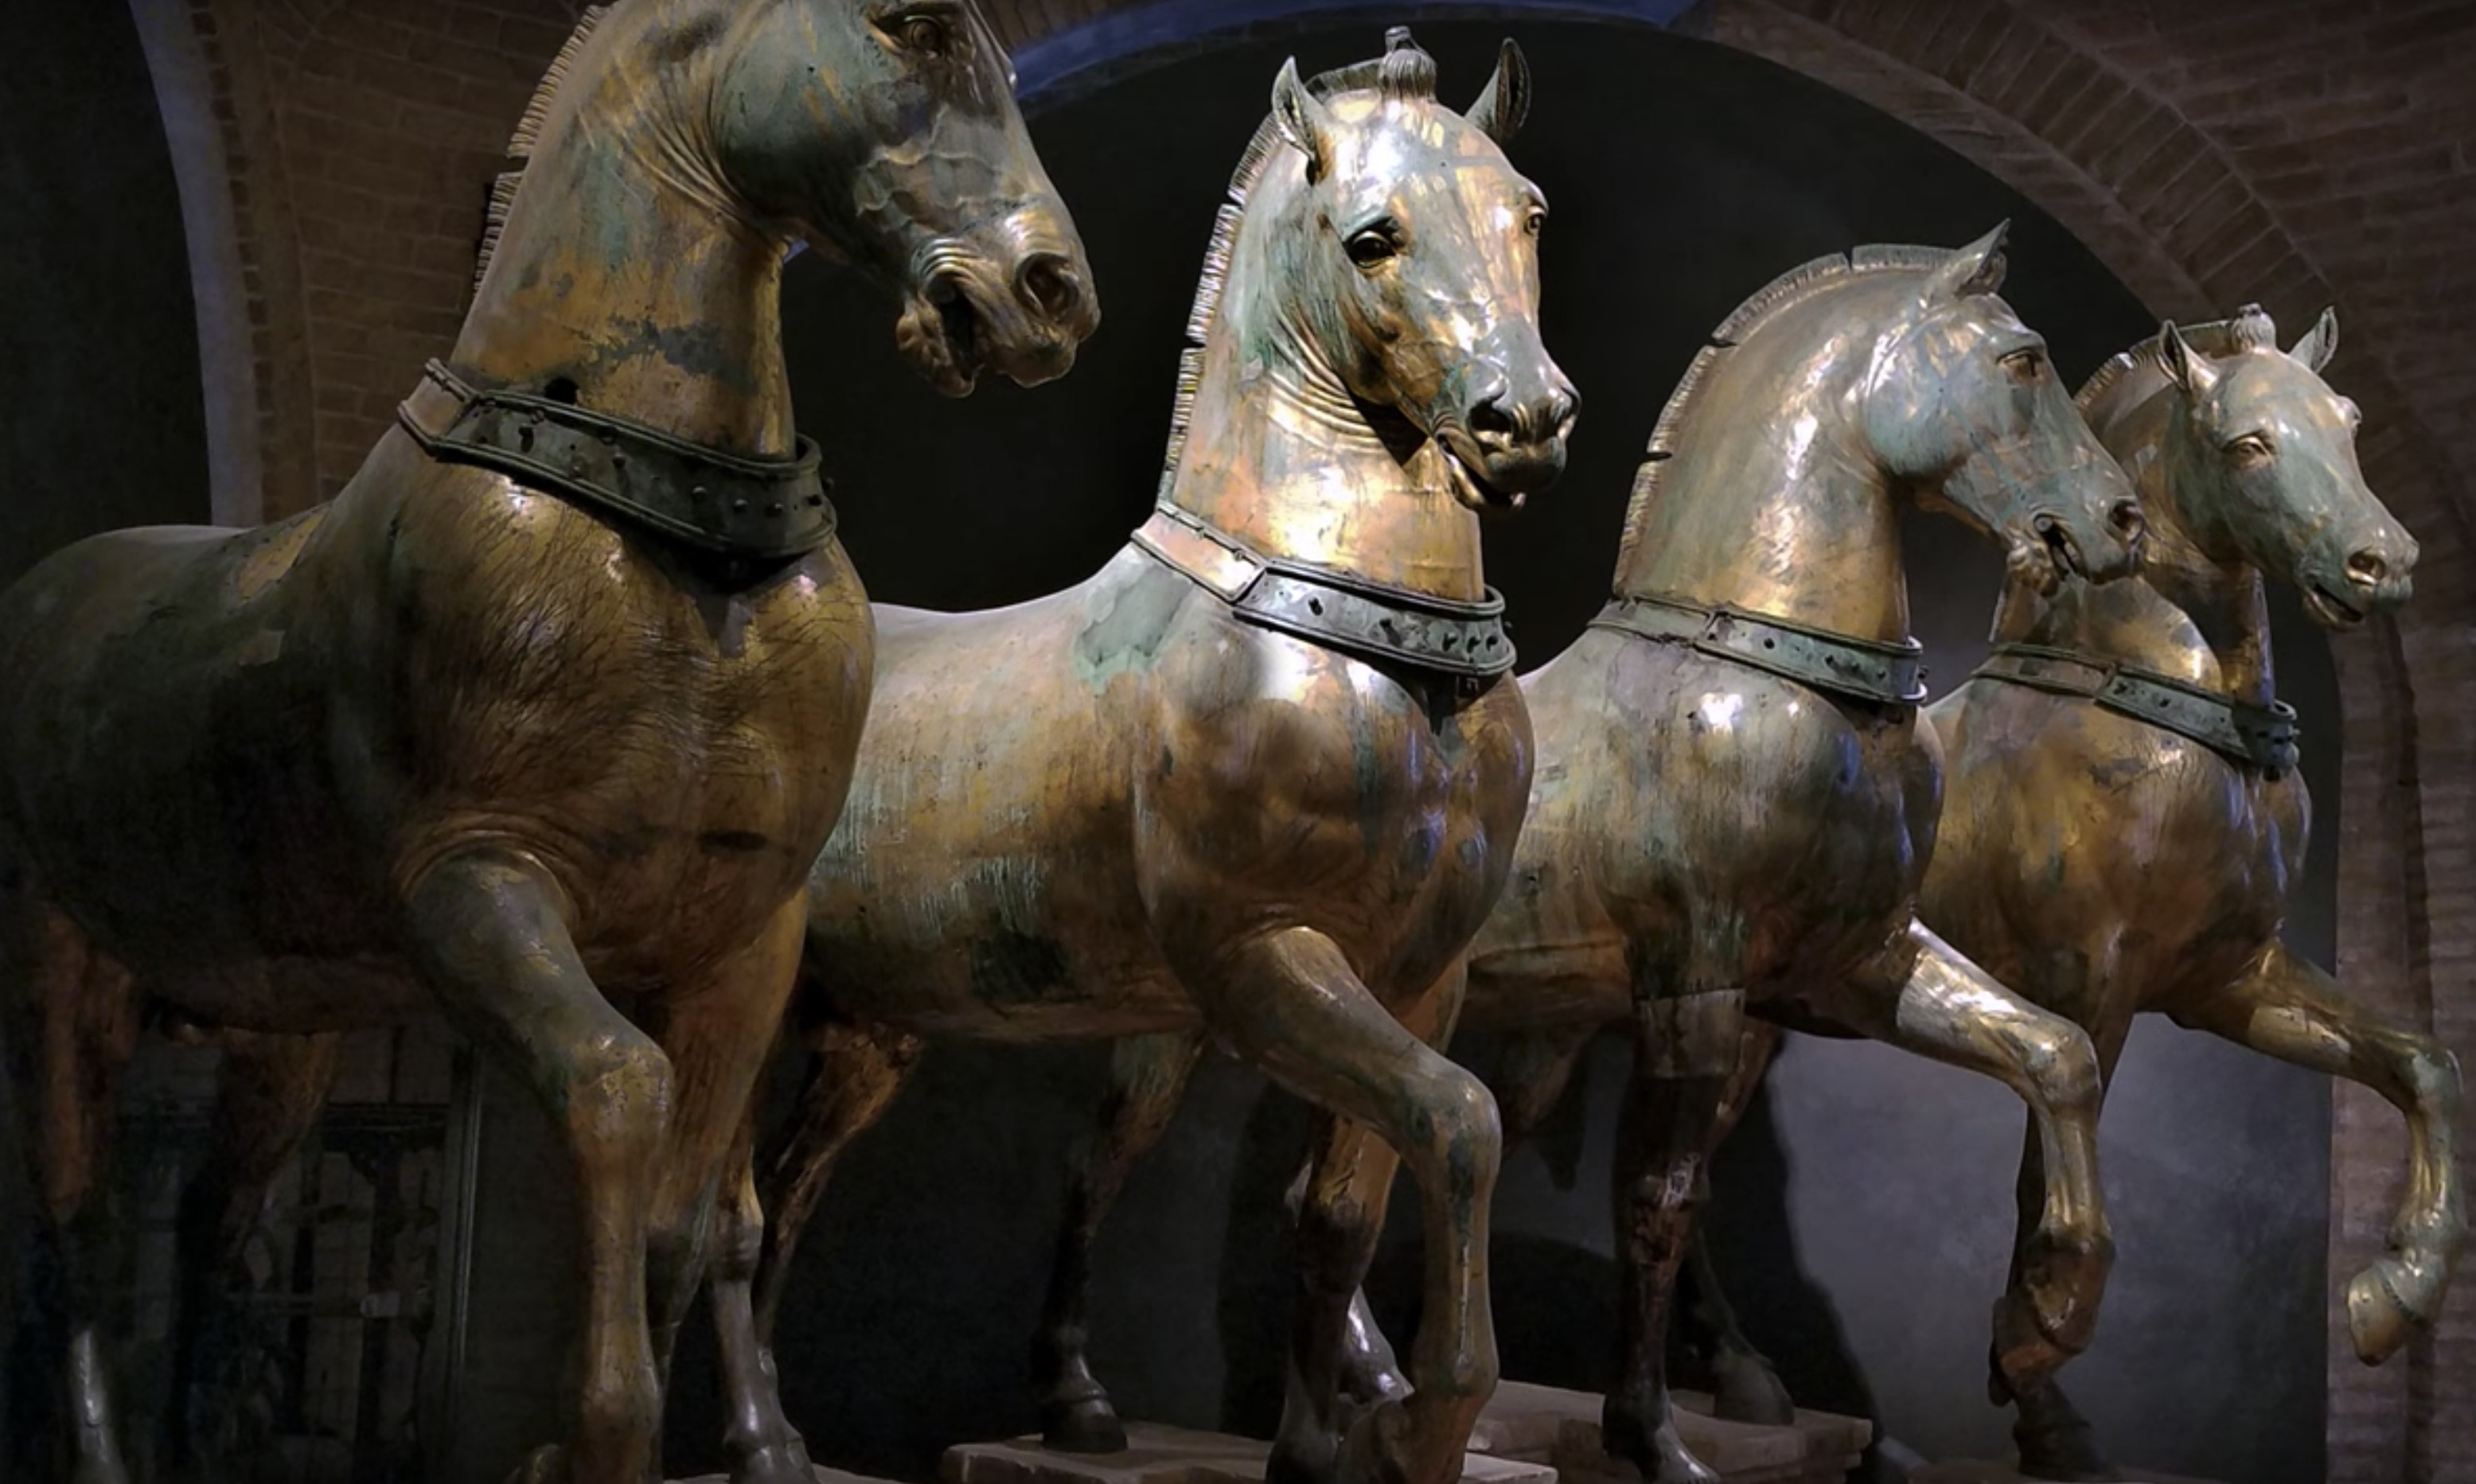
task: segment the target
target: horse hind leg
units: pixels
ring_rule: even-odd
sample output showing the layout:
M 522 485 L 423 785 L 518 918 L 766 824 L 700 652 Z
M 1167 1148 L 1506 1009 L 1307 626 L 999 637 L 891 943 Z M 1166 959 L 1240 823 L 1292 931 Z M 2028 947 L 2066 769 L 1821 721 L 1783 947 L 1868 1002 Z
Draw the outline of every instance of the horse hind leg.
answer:
M 303 1036 L 243 1035 L 227 1043 L 218 1072 L 217 1104 L 208 1159 L 183 1191 L 177 1227 L 179 1296 L 174 1341 L 174 1405 L 169 1414 L 171 1454 L 185 1478 L 202 1472 L 226 1449 L 214 1430 L 235 1417 L 234 1398 L 222 1385 L 235 1360 L 229 1344 L 237 1338 L 232 1297 L 242 1272 L 246 1244 L 263 1211 L 270 1188 L 325 1105 L 337 1070 L 340 1036 L 322 1034 Z
M 36 901 L 22 883 L 0 898 L 0 1027 L 17 1092 L 17 1120 L 37 1195 L 38 1240 L 54 1259 L 52 1292 L 43 1296 L 61 1326 L 55 1379 L 62 1404 L 60 1450 L 70 1484 L 129 1484 L 131 1475 L 122 1452 L 104 1324 L 111 1263 L 116 1249 L 109 1208 L 111 1145 L 118 1092 L 138 1030 L 138 998 L 130 975 L 102 952 L 64 916 Z
M 2176 1022 L 2315 1071 L 2358 1082 L 2379 1094 L 2403 1114 L 2409 1134 L 2410 1176 L 2389 1234 L 2389 1250 L 2348 1282 L 2347 1298 L 2351 1336 L 2360 1360 L 2378 1365 L 2438 1315 L 2464 1241 L 2466 1224 L 2454 1141 L 2462 1077 L 2454 1055 L 2434 1038 L 2392 1024 L 2348 999 L 2327 973 L 2274 941 L 2244 975 L 2227 986 L 2166 1007 Z
M 1075 1162 L 1070 1176 L 1066 1211 L 1031 1356 L 1046 1446 L 1071 1452 L 1112 1454 L 1127 1447 L 1124 1425 L 1089 1365 L 1087 1305 L 1093 1243 L 1133 1167 L 1158 1141 L 1181 1101 L 1205 1045 L 1200 1034 L 1168 1033 L 1127 1037 L 1113 1046 L 1109 1085 L 1097 1128 Z
M 707 1291 L 717 1336 L 726 1420 L 724 1447 L 733 1484 L 786 1478 L 805 1482 L 814 1477 L 803 1438 L 786 1417 L 772 1343 L 781 1294 L 800 1237 L 840 1153 L 879 1118 L 915 1066 L 921 1043 L 910 1035 L 835 1025 L 815 1036 L 791 1125 L 760 1161 L 755 1154 L 757 1109 L 753 1102 L 731 1152 L 717 1216 L 716 1249 Z

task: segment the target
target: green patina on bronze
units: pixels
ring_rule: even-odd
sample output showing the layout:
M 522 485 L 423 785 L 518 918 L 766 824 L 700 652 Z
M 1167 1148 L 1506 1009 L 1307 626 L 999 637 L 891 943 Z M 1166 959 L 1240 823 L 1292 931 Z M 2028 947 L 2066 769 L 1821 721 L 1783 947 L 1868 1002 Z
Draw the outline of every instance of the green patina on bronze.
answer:
M 1763 1044 L 1757 1014 L 1824 1015 L 1902 1048 L 2000 1078 L 2027 1102 L 2047 1165 L 2048 1218 L 2033 1234 L 2029 1285 L 2002 1316 L 2006 1373 L 2032 1376 L 2087 1342 L 2111 1252 L 2095 1163 L 2095 1054 L 2074 1026 L 2026 1005 L 1917 923 L 1912 905 L 1934 843 L 1942 777 L 1917 695 L 1899 531 L 1900 507 L 1912 495 L 1993 535 L 2021 581 L 2053 590 L 2077 573 L 2111 580 L 2130 572 L 2141 523 L 2131 485 L 2083 423 L 2034 335 L 1999 299 L 2001 231 L 1962 251 L 1873 246 L 1805 265 L 1753 296 L 1716 332 L 1659 420 L 1620 542 L 1616 613 L 1521 683 L 1536 728 L 1538 768 L 1509 882 L 1467 955 L 1466 1022 L 1512 1036 L 1496 1089 L 1509 1132 L 1533 1129 L 1559 1100 L 1584 1045 L 1610 1027 L 1630 1031 L 1637 1058 L 1616 1175 L 1624 1369 L 1607 1402 L 1605 1442 L 1659 1484 L 1710 1479 L 1674 1431 L 1665 1382 L 1666 1334 L 1707 1153 L 1743 1107 L 1742 1062 Z M 1041 1340 L 1053 1442 L 1089 1442 L 1089 1414 L 1106 1403 L 1083 1352 L 1082 1294 L 1093 1233 L 1132 1160 L 1166 1124 L 1199 1051 L 1195 1039 L 1157 1029 L 1120 1045 L 1106 1121 L 1074 1184 Z M 1326 1322 L 1349 1391 L 1380 1403 L 1424 1383 L 1399 1368 L 1362 1305 Z M 1371 1167 L 1354 1189 L 1380 1192 L 1389 1173 Z
M 714 1291 L 734 1431 L 788 1437 L 762 1346 L 794 1246 L 836 1154 L 884 1108 L 922 1037 L 1036 1042 L 1205 1030 L 1288 1090 L 1335 1115 L 1336 1140 L 1305 1196 L 1301 1268 L 1331 1277 L 1300 1300 L 1273 1478 L 1451 1484 L 1497 1370 L 1486 1277 L 1488 1202 L 1498 1152 L 1483 1089 L 1437 1051 L 1459 997 L 1455 963 L 1505 878 L 1529 785 L 1531 737 L 1520 687 L 1507 676 L 1449 672 L 1468 645 L 1374 649 L 1386 616 L 1486 611 L 1477 510 L 1512 506 L 1558 474 L 1575 402 L 1539 335 L 1536 235 L 1545 205 L 1502 152 L 1523 112 L 1525 73 L 1512 49 L 1468 115 L 1438 104 L 1433 62 L 1399 32 L 1382 59 L 1308 84 L 1284 67 L 1268 119 L 1246 153 L 1206 260 L 1160 505 L 1142 535 L 1083 584 L 998 612 L 947 614 L 879 607 L 879 673 L 847 814 L 813 867 L 803 1021 L 826 1027 L 791 1142 L 763 1155 L 771 1226 L 730 1233 Z M 1332 1387 L 1331 1342 L 1375 1238 L 1397 1151 L 1421 1186 L 1427 1267 L 1413 1397 L 1353 1415 Z M 1049 1422 L 1089 1447 L 1116 1427 L 1085 1375 L 1044 1373 Z M 1369 630 L 1343 634 L 1308 605 L 1345 594 L 1370 600 Z M 1298 596 L 1310 623 L 1248 606 L 1268 591 Z
M 49 1359 L 78 1424 L 59 1448 L 81 1484 L 126 1484 L 104 1331 L 111 1223 L 103 1202 L 116 1088 L 143 1017 L 226 1038 L 217 1148 L 181 1224 L 186 1292 L 216 1295 L 270 1181 L 320 1108 L 342 1030 L 442 1012 L 537 1097 L 562 1136 L 581 1198 L 566 1254 L 586 1294 L 565 1443 L 535 1454 L 522 1477 L 596 1484 L 655 1478 L 667 1343 L 698 1284 L 715 1181 L 791 992 L 808 869 L 840 813 L 871 680 L 873 621 L 793 424 L 780 341 L 780 267 L 795 239 L 825 247 L 899 301 L 898 343 L 923 376 L 957 394 L 987 365 L 1027 383 L 1063 373 L 1097 316 L 1077 235 L 1026 136 L 995 35 L 965 0 L 631 0 L 584 18 L 514 134 L 473 304 L 438 379 L 407 365 L 414 428 L 390 427 L 331 505 L 260 532 L 164 529 L 108 533 L 58 552 L 0 596 L 0 1002 L 66 1344 Z M 805 1457 L 751 1458 L 747 1478 L 810 1480 Z M 202 1476 L 185 1427 L 167 1426 L 174 1475 Z M 712 520 L 695 514 L 700 482 L 724 502 Z

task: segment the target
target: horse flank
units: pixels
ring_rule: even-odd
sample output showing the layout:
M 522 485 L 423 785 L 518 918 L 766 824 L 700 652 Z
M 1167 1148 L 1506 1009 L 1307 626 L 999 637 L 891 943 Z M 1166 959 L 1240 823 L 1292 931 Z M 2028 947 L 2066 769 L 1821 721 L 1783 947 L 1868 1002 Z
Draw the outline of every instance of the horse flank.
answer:
M 494 179 L 474 271 L 473 286 L 477 292 L 501 238 L 526 166 L 537 146 L 550 111 L 560 88 L 582 48 L 610 10 L 608 5 L 592 5 L 581 12 L 574 29 L 545 71 L 528 102 L 506 149 L 506 158 L 516 164 Z
M 1786 272 L 1745 300 L 1715 330 L 1685 371 L 1664 408 L 1637 473 L 1621 535 L 1613 584 L 1622 597 L 1624 575 L 1632 569 L 1642 530 L 1661 487 L 1664 469 L 1687 422 L 1698 411 L 1700 395 L 1717 362 L 1773 317 L 1830 289 L 1867 274 L 1890 270 L 1927 272 L 1944 265 L 1954 256 L 1949 249 L 1880 243 L 1825 255 Z

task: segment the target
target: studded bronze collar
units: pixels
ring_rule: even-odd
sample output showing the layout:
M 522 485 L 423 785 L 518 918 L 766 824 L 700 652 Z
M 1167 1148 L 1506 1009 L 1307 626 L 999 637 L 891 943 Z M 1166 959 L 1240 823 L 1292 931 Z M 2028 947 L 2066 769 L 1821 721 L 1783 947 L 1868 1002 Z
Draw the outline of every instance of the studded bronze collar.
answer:
M 1921 646 L 1914 639 L 1892 644 L 1857 638 L 1724 606 L 1707 606 L 1663 596 L 1639 595 L 1615 599 L 1589 626 L 1623 631 L 1650 639 L 1682 642 L 1704 654 L 1732 660 L 1818 689 L 1879 705 L 1916 705 L 1926 697 Z
M 1477 603 L 1450 600 L 1374 581 L 1333 569 L 1262 556 L 1232 536 L 1181 510 L 1162 507 L 1132 535 L 1135 546 L 1211 591 L 1246 622 L 1297 635 L 1348 653 L 1476 680 L 1502 675 L 1513 670 L 1517 657 L 1502 618 L 1503 599 L 1492 587 Z
M 398 408 L 398 421 L 432 458 L 479 466 L 612 512 L 700 550 L 733 558 L 778 560 L 799 556 L 824 546 L 833 535 L 837 518 L 818 471 L 820 452 L 813 440 L 801 436 L 789 460 L 752 459 L 685 441 L 642 423 L 522 390 L 476 387 L 433 359 L 423 380 Z
M 2091 700 L 2102 707 L 2201 743 L 2235 762 L 2253 765 L 2274 779 L 2295 768 L 2300 760 L 2300 733 L 2294 708 L 2273 699 L 2267 706 L 2253 705 L 2172 676 L 2065 649 L 2021 643 L 1998 645 L 1974 676 Z

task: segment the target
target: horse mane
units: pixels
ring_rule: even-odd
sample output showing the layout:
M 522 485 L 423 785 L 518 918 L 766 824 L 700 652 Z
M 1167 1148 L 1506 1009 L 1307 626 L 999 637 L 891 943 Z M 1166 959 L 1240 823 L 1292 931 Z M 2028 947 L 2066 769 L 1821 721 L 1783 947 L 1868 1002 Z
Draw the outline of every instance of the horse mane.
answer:
M 1285 145 L 1274 117 L 1268 113 L 1242 154 L 1215 220 L 1186 328 L 1174 406 L 1157 502 L 1165 507 L 1182 459 L 1202 378 L 1206 343 L 1222 308 L 1234 249 L 1250 196 L 1273 160 Z M 1434 97 L 1435 74 L 1433 60 L 1407 40 L 1406 30 L 1394 28 L 1386 57 L 1319 74 L 1304 85 L 1322 102 L 1347 92 L 1377 88 L 1392 98 Z
M 1620 540 L 1617 569 L 1620 582 L 1632 564 L 1641 531 L 1661 487 L 1663 473 L 1684 427 L 1699 408 L 1701 395 L 1717 364 L 1770 319 L 1838 285 L 1870 273 L 1894 270 L 1927 272 L 1946 264 L 1954 255 L 1950 249 L 1878 243 L 1820 257 L 1782 274 L 1744 301 L 1712 333 L 1686 370 L 1664 408 L 1650 439 L 1644 462 L 1639 466 Z
M 2173 379 L 2162 358 L 2163 335 L 2153 334 L 2106 361 L 2091 375 L 2075 396 L 2075 405 L 2092 428 L 2102 433 L 2135 407 L 2144 404 Z M 2269 315 L 2259 305 L 2245 305 L 2231 318 L 2176 328 L 2191 350 L 2208 359 L 2220 359 L 2266 347 L 2275 348 L 2277 328 Z
M 575 28 L 546 70 L 530 98 L 504 154 L 514 166 L 495 176 L 474 272 L 474 285 L 477 290 L 496 251 L 526 167 L 534 151 L 556 97 L 584 45 L 608 12 L 609 5 L 588 5 L 579 15 Z

